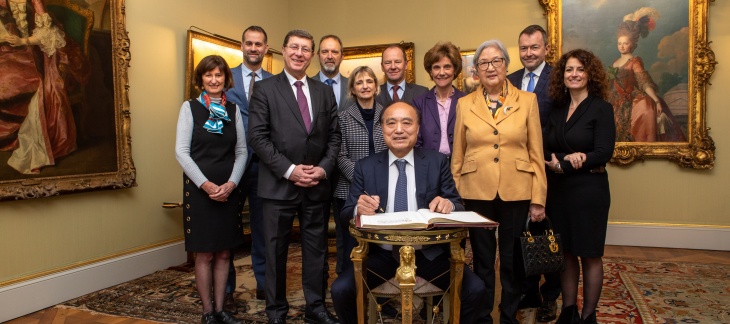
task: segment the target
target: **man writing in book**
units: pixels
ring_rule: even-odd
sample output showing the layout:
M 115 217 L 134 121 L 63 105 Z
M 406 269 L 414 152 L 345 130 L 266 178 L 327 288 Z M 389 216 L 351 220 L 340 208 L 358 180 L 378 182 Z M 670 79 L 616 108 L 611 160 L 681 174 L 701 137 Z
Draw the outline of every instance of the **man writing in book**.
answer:
M 356 164 L 350 190 L 341 214 L 343 223 L 349 223 L 351 218 L 375 214 L 381 207 L 387 212 L 413 211 L 427 207 L 431 212 L 446 213 L 464 210 L 451 173 L 448 158 L 439 152 L 414 148 L 420 124 L 420 117 L 415 109 L 405 102 L 398 102 L 386 108 L 381 115 L 381 122 L 385 144 L 389 149 L 359 160 Z M 449 286 L 449 274 L 441 275 L 450 269 L 448 244 L 422 246 L 415 254 L 417 274 L 445 291 Z M 337 315 L 342 323 L 357 323 L 356 292 L 354 273 L 352 267 L 342 273 L 332 285 L 331 293 Z M 378 274 L 367 276 L 367 287 L 375 287 L 381 284 L 384 278 L 392 278 L 400 264 L 398 253 L 392 246 L 370 244 L 367 263 L 368 269 Z M 462 283 L 461 298 L 461 323 L 476 323 L 477 310 L 483 308 L 486 289 L 483 282 L 465 266 Z

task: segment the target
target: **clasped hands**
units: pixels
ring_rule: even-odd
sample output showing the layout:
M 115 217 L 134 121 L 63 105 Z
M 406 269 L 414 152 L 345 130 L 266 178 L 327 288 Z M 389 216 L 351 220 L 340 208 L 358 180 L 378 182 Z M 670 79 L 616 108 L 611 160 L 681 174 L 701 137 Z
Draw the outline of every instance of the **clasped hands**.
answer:
M 569 162 L 570 162 L 573 169 L 580 169 L 583 165 L 586 160 L 586 153 L 576 152 L 574 153 L 568 154 L 562 159 Z M 545 163 L 551 170 L 555 171 L 560 169 L 559 165 L 559 161 L 553 152 L 550 161 L 545 161 Z
M 326 174 L 323 168 L 319 166 L 307 165 L 300 164 L 296 165 L 289 177 L 289 180 L 293 182 L 296 186 L 305 187 L 312 187 L 317 185 L 321 179 L 325 179 Z
M 375 195 L 370 196 L 363 194 L 359 196 L 357 204 L 357 216 L 366 215 L 374 215 L 379 208 L 380 210 L 380 200 L 379 196 Z M 445 214 L 449 214 L 454 209 L 452 202 L 437 195 L 429 204 L 429 211 Z
M 201 187 L 209 196 L 212 200 L 220 202 L 225 202 L 233 190 L 236 186 L 236 184 L 230 181 L 227 182 L 220 186 L 217 185 L 207 180 Z

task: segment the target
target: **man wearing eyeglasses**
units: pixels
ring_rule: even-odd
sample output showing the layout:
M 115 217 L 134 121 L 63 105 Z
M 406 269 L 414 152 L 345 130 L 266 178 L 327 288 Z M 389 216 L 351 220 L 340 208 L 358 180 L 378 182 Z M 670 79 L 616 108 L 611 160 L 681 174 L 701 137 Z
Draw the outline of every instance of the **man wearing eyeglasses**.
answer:
M 294 218 L 298 216 L 302 247 L 302 284 L 306 302 L 305 319 L 306 323 L 320 323 L 333 324 L 339 322 L 327 310 L 324 303 L 325 281 L 323 275 L 327 247 L 323 206 L 332 194 L 329 175 L 333 174 L 340 145 L 340 133 L 337 121 L 337 103 L 332 88 L 316 80 L 306 76 L 306 70 L 311 62 L 314 52 L 314 39 L 307 31 L 293 30 L 286 35 L 282 49 L 285 69 L 279 74 L 255 84 L 250 105 L 249 131 L 248 142 L 260 159 L 258 195 L 263 199 L 266 263 L 266 275 L 265 288 L 268 323 L 285 323 L 289 307 L 286 297 L 286 264 L 288 256 L 288 247 Z
M 387 82 L 381 85 L 380 94 L 376 97 L 376 101 L 384 107 L 387 107 L 395 102 L 403 101 L 411 105 L 413 104 L 413 99 L 429 90 L 427 88 L 416 84 L 408 83 L 405 80 L 406 68 L 408 63 L 405 52 L 399 45 L 395 44 L 387 47 L 383 52 L 381 58 L 381 67 L 385 75 Z
M 536 93 L 542 129 L 544 131 L 553 103 L 548 94 L 549 82 L 552 67 L 545 62 L 546 55 L 550 48 L 547 42 L 547 35 L 544 29 L 538 25 L 532 25 L 525 28 L 520 34 L 518 39 L 520 59 L 524 67 L 511 74 L 507 77 L 512 84 L 521 90 Z M 538 275 L 525 278 L 523 285 L 523 291 L 518 309 L 537 307 L 537 319 L 542 322 L 548 322 L 556 319 L 557 306 L 556 301 L 561 292 L 560 276 L 558 272 L 543 274 L 545 281 L 540 287 L 539 283 L 542 276 Z M 533 233 L 543 233 L 546 227 L 543 221 L 532 226 Z

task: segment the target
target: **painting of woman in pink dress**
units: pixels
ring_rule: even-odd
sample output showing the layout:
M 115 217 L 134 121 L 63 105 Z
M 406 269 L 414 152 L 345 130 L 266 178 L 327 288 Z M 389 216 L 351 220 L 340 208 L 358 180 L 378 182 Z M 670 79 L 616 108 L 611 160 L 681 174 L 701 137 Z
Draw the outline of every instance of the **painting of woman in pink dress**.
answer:
M 2 69 L 0 76 L 0 151 L 13 151 L 9 159 L 0 163 L 6 163 L 19 172 L 25 174 L 38 174 L 43 167 L 55 164 L 55 159 L 65 156 L 76 150 L 76 126 L 67 94 L 70 86 L 85 84 L 90 74 L 88 63 L 78 44 L 70 41 L 61 28 L 52 19 L 41 0 L 0 0 L 0 65 Z
M 649 32 L 653 30 L 656 25 L 659 15 L 655 8 L 643 7 L 631 14 L 625 16 L 623 21 L 619 26 L 617 34 L 617 48 L 621 55 L 609 68 L 610 88 L 608 101 L 614 106 L 617 142 L 684 142 L 686 138 L 678 122 L 668 107 L 666 102 L 657 93 L 658 87 L 644 67 L 644 63 L 640 57 L 633 54 L 638 45 L 639 38 L 647 36 Z

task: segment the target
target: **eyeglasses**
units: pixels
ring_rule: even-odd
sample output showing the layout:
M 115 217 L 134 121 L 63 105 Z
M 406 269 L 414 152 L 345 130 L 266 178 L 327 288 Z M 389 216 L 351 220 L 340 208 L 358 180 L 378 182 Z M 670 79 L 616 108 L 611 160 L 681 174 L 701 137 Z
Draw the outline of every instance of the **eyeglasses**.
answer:
M 497 68 L 501 66 L 502 66 L 506 59 L 502 58 L 496 58 L 491 61 L 479 62 L 477 63 L 477 67 L 480 71 L 484 71 L 488 70 L 490 63 L 495 69 Z
M 311 48 L 304 46 L 300 47 L 299 45 L 293 44 L 292 45 L 288 45 L 287 48 L 294 52 L 298 52 L 301 48 L 302 53 L 312 53 L 313 50 Z

